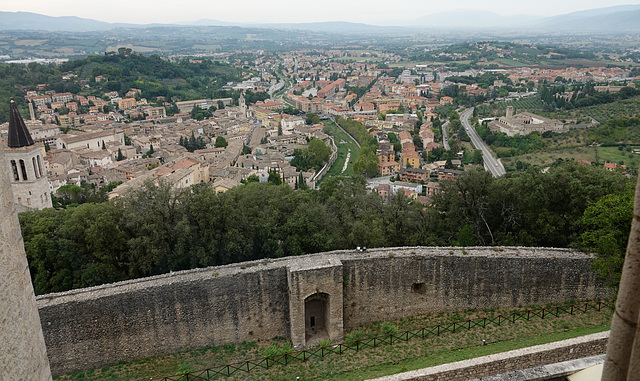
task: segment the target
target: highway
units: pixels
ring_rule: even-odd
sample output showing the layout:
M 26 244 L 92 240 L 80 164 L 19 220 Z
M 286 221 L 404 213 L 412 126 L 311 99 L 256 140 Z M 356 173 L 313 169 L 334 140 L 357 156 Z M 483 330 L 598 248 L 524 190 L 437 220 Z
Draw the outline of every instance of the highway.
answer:
M 469 119 L 473 112 L 473 108 L 469 108 L 460 115 L 460 120 L 472 142 L 473 146 L 477 149 L 482 150 L 485 169 L 489 171 L 495 178 L 507 174 L 501 162 L 497 158 L 493 156 L 491 152 L 480 137 L 474 127 L 470 125 Z

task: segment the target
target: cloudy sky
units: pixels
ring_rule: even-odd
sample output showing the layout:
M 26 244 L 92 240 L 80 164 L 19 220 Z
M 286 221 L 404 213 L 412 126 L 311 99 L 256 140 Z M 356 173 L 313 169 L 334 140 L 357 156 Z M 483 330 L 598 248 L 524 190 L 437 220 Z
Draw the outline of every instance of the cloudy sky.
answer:
M 30 0 L 24 1 L 0 0 L 0 11 L 16 11 L 31 12 L 53 16 L 75 16 L 109 22 L 121 22 L 141 24 L 152 23 L 169 23 L 211 19 L 233 22 L 294 22 L 339 21 L 361 22 L 375 24 L 397 24 L 401 20 L 409 20 L 439 12 L 459 10 L 480 10 L 489 11 L 502 15 L 526 15 L 549 16 L 582 10 L 629 4 L 640 4 L 640 0 L 539 0 L 531 2 L 512 0 L 383 0 L 205 0 L 112 0 L 100 2 L 85 0 Z

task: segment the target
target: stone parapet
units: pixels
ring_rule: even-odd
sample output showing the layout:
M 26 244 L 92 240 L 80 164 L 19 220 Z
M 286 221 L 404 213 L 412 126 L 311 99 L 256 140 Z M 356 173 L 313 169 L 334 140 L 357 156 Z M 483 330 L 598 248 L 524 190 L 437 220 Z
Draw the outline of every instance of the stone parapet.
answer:
M 179 272 L 37 297 L 38 304 L 52 369 L 56 375 L 115 363 L 209 346 L 286 337 L 297 346 L 309 345 L 325 338 L 336 340 L 349 330 L 371 322 L 390 320 L 436 311 L 460 311 L 482 308 L 503 308 L 611 297 L 611 293 L 589 269 L 594 256 L 566 249 L 511 247 L 405 247 L 376 249 L 360 252 L 343 250 L 289 258 L 269 259 Z

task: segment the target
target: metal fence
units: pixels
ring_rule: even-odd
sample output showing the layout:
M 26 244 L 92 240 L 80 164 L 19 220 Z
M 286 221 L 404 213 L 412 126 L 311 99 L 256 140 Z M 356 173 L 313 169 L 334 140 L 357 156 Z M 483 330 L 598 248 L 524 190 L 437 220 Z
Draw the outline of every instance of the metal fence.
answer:
M 360 350 L 368 348 L 375 348 L 382 345 L 392 345 L 398 342 L 407 342 L 414 337 L 423 339 L 432 336 L 439 336 L 444 333 L 454 333 L 475 328 L 483 328 L 489 325 L 501 326 L 506 323 L 514 323 L 519 320 L 526 321 L 539 318 L 544 319 L 551 316 L 556 317 L 563 315 L 573 315 L 577 313 L 585 313 L 590 310 L 599 312 L 603 308 L 613 308 L 613 304 L 609 301 L 585 302 L 584 303 L 512 312 L 511 314 L 471 319 L 412 330 L 404 331 L 382 336 L 353 341 L 349 341 L 301 350 L 292 351 L 288 353 L 266 357 L 258 360 L 252 360 L 224 365 L 212 368 L 164 377 L 154 377 L 153 380 L 174 381 L 185 381 L 210 380 L 222 376 L 226 377 L 241 372 L 247 373 L 257 369 L 269 369 L 274 366 L 286 366 L 293 363 L 304 362 L 315 357 L 323 358 L 327 355 L 341 355 L 347 352 Z

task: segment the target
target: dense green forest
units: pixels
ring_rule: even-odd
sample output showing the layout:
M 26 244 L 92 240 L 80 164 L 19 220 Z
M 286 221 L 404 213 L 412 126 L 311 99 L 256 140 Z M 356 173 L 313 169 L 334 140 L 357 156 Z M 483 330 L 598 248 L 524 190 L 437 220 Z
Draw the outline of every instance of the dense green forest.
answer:
M 116 91 L 123 95 L 132 88 L 141 89 L 140 96 L 154 102 L 157 96 L 163 96 L 168 100 L 187 100 L 200 98 L 239 97 L 237 92 L 220 90 L 227 82 L 241 80 L 243 71 L 227 64 L 204 59 L 196 63 L 185 60 L 175 63 L 164 60 L 157 55 L 147 56 L 135 54 L 127 54 L 123 51 L 118 54 L 98 55 L 67 62 L 58 66 L 33 63 L 27 65 L 9 64 L 0 64 L 0 123 L 6 122 L 9 114 L 8 110 L 9 100 L 13 97 L 20 109 L 27 110 L 24 104 L 24 89 L 35 90 L 38 84 L 47 84 L 46 89 L 51 90 L 102 97 L 105 92 Z M 63 73 L 75 73 L 78 77 L 72 80 L 62 80 Z M 94 82 L 97 75 L 103 75 L 108 81 Z M 81 81 L 85 81 L 87 85 L 81 85 Z
M 635 97 L 640 95 L 640 90 L 630 87 L 626 87 L 615 93 L 603 92 L 596 91 L 593 83 L 577 84 L 569 86 L 557 84 L 541 86 L 538 90 L 540 97 L 543 102 L 543 111 L 554 111 L 560 109 L 571 110 L 575 108 L 580 108 L 603 104 L 607 104 Z M 570 98 L 565 98 L 565 92 L 574 92 Z
M 82 204 L 74 207 L 20 213 L 20 221 L 36 293 L 42 294 L 192 268 L 266 258 L 289 256 L 362 246 L 373 247 L 419 245 L 511 245 L 561 247 L 584 247 L 603 253 L 601 267 L 604 274 L 617 274 L 618 260 L 625 251 L 606 241 L 607 237 L 593 232 L 608 230 L 609 209 L 600 205 L 613 197 L 628 197 L 634 182 L 621 174 L 598 168 L 567 163 L 551 168 L 546 174 L 535 168 L 496 179 L 485 171 L 469 171 L 455 181 L 441 183 L 443 192 L 435 197 L 433 206 L 425 207 L 401 195 L 393 197 L 386 203 L 374 193 L 368 193 L 363 176 L 326 178 L 319 190 L 292 190 L 288 185 L 276 185 L 251 182 L 219 195 L 207 184 L 173 192 L 167 184 L 150 184 L 111 202 Z M 621 237 L 609 237 L 615 242 L 626 239 L 631 221 L 622 219 L 618 230 Z
M 157 55 L 147 56 L 120 52 L 120 54 L 108 54 L 100 56 L 90 56 L 84 59 L 69 61 L 60 66 L 60 71 L 77 73 L 80 78 L 89 80 L 92 89 L 97 87 L 107 91 L 117 91 L 124 93 L 133 87 L 142 90 L 142 97 L 153 99 L 158 96 L 163 96 L 169 99 L 176 97 L 183 100 L 204 97 L 215 98 L 215 91 L 230 81 L 236 81 L 241 79 L 241 71 L 226 64 L 205 59 L 193 63 L 186 59 L 175 63 L 164 60 Z M 94 77 L 100 75 L 108 79 L 106 83 L 92 81 Z
M 61 76 L 61 72 L 52 65 L 44 65 L 33 63 L 27 65 L 9 64 L 0 64 L 0 123 L 8 122 L 9 112 L 9 103 L 10 99 L 14 99 L 19 109 L 27 111 L 24 99 L 25 94 L 21 89 L 22 86 L 35 89 L 37 84 L 42 83 L 47 83 L 57 76 Z

